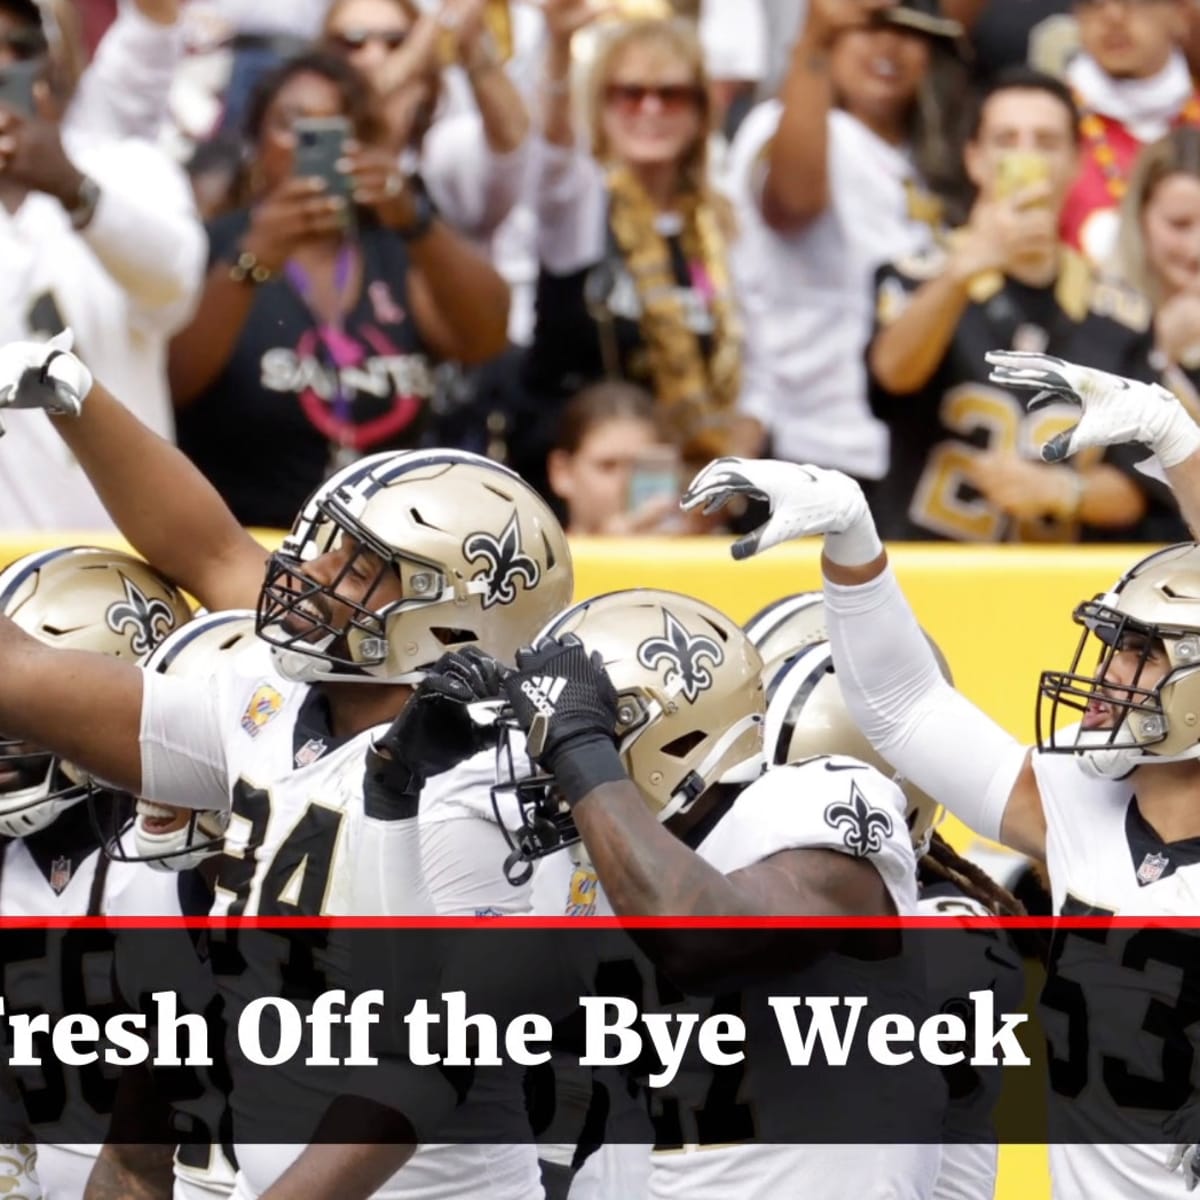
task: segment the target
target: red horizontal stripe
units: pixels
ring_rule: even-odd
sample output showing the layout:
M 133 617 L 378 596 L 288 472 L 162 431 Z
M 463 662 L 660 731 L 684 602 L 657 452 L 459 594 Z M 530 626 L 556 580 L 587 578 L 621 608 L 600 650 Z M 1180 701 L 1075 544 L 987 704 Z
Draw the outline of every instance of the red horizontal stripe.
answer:
M 263 930 L 348 929 L 376 930 L 519 929 L 535 930 L 624 928 L 644 930 L 737 929 L 851 930 L 856 929 L 945 929 L 949 928 L 1026 930 L 1171 928 L 1200 930 L 1200 917 L 1078 916 L 1058 918 L 1032 917 L 811 917 L 789 916 L 767 917 L 536 917 L 528 916 L 500 917 L 180 917 L 176 916 L 50 917 L 0 917 L 0 935 L 6 930 L 96 928 L 119 929 L 254 929 Z

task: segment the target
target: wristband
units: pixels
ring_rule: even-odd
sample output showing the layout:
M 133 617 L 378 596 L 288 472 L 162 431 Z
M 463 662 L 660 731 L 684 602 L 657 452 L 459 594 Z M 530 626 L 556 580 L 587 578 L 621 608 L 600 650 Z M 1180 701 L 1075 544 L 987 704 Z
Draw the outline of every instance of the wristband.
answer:
M 843 567 L 855 567 L 872 562 L 882 554 L 883 547 L 877 532 L 872 515 L 860 488 L 856 488 L 857 495 L 853 498 L 852 507 L 858 509 L 858 516 L 841 532 L 832 531 L 825 534 L 823 553 L 832 562 Z
M 373 745 L 368 749 L 364 777 L 364 813 L 368 818 L 387 821 L 411 820 L 418 815 L 420 794 L 425 780 L 399 760 L 382 757 Z
M 1172 395 L 1170 399 L 1171 408 L 1170 415 L 1151 442 L 1151 447 L 1164 468 L 1169 469 L 1178 465 L 1200 449 L 1200 429 L 1188 414 L 1181 403 Z
M 629 778 L 616 747 L 607 736 L 593 733 L 572 740 L 555 750 L 547 766 L 571 809 L 593 791 L 604 784 L 625 781 Z

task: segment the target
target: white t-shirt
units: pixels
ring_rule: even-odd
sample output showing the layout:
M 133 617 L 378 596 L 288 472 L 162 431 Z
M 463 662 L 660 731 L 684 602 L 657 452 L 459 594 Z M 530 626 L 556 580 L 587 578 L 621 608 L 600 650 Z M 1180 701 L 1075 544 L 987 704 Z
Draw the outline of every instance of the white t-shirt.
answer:
M 14 214 L 0 206 L 0 344 L 53 333 L 64 324 L 75 330 L 75 348 L 96 376 L 152 431 L 171 438 L 174 424 L 165 371 L 167 339 L 188 320 L 203 280 L 206 243 L 184 172 L 150 144 L 133 140 L 102 140 L 66 129 L 62 137 L 71 160 L 98 183 L 102 193 L 93 219 L 84 231 L 76 233 L 60 203 L 46 195 L 32 192 Z M 112 524 L 84 473 L 47 421 L 33 413 L 5 417 L 6 435 L 0 445 L 0 490 L 6 498 L 0 513 L 0 530 L 105 529 Z
M 749 113 L 733 143 L 726 175 L 741 232 L 731 256 L 746 332 L 742 407 L 772 430 L 778 457 L 839 469 L 860 477 L 879 478 L 887 468 L 887 431 L 868 411 L 864 352 L 871 330 L 873 273 L 883 263 L 916 251 L 932 242 L 931 226 L 909 215 L 909 189 L 918 179 L 907 151 L 887 144 L 850 115 L 836 110 L 829 115 L 829 208 L 801 232 L 785 236 L 770 230 L 758 209 L 764 152 L 779 126 L 783 105 L 772 99 Z

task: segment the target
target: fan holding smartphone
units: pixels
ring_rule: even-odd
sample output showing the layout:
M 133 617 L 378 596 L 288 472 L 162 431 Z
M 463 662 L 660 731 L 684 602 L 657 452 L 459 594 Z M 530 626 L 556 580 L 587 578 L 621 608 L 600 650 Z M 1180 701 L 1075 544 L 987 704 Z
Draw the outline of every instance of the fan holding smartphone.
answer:
M 436 388 L 435 367 L 445 359 L 470 364 L 495 356 L 504 346 L 508 290 L 490 264 L 439 218 L 419 183 L 406 177 L 385 141 L 377 96 L 363 76 L 342 57 L 319 50 L 291 59 L 263 80 L 247 111 L 249 203 L 210 226 L 211 265 L 200 307 L 171 346 L 170 371 L 180 443 L 244 523 L 272 527 L 289 525 L 295 510 L 329 473 L 372 451 L 416 446 L 425 434 Z
M 662 439 L 653 398 L 641 389 L 625 383 L 608 382 L 590 386 L 571 400 L 563 411 L 557 441 L 547 460 L 549 484 L 566 509 L 566 527 L 569 534 L 623 536 L 681 531 L 678 501 L 681 493 L 683 470 L 677 448 Z

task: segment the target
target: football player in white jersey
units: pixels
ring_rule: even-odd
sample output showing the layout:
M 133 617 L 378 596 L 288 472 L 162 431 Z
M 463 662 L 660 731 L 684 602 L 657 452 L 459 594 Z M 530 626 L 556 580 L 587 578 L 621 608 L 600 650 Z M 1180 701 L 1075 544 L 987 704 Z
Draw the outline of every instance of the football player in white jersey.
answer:
M 500 872 L 502 838 L 490 819 L 491 756 L 471 762 L 472 732 L 452 744 L 438 716 L 438 687 L 467 688 L 477 679 L 469 652 L 477 644 L 504 661 L 570 600 L 573 574 L 565 537 L 545 503 L 512 472 L 477 456 L 452 451 L 376 455 L 341 471 L 305 508 L 281 551 L 269 559 L 182 455 L 139 425 L 67 349 L 65 340 L 48 346 L 18 343 L 0 349 L 0 403 L 48 407 L 47 389 L 65 412 L 61 430 L 126 536 L 212 610 L 256 604 L 259 643 L 209 683 L 142 672 L 90 656 L 50 652 L 0 621 L 8 666 L 0 691 L 0 727 L 51 745 L 95 774 L 163 804 L 232 812 L 216 874 L 216 914 L 353 914 L 420 911 L 422 867 L 438 912 L 478 903 L 480 871 L 488 872 L 490 905 L 519 904 Z M 409 1166 L 394 1195 L 431 1200 L 460 1194 L 485 1175 L 495 1196 L 538 1196 L 536 1161 L 529 1146 L 425 1146 Z M 412 857 L 411 821 L 364 807 L 364 768 L 373 740 L 403 711 L 389 743 L 409 755 L 390 767 L 421 800 L 419 851 Z M 262 1193 L 297 1154 L 297 1147 L 239 1146 L 239 1200 Z M 509 1120 L 516 1105 L 511 1096 L 471 1097 Z M 458 678 L 424 678 L 448 654 Z M 105 713 L 105 736 L 99 736 L 94 717 Z
M 1200 703 L 1193 699 L 1200 642 L 1200 549 L 1190 544 L 1158 552 L 1139 562 L 1107 593 L 1076 608 L 1081 646 L 1069 670 L 1044 672 L 1039 689 L 1039 747 L 1026 748 L 946 683 L 889 566 L 860 487 L 842 474 L 794 464 L 726 459 L 711 464 L 693 482 L 683 503 L 715 509 L 733 495 L 763 496 L 772 507 L 769 521 L 734 545 L 734 558 L 744 558 L 792 538 L 823 534 L 827 624 L 842 690 L 855 721 L 887 761 L 981 834 L 1046 862 L 1057 913 L 1152 914 L 1160 909 L 1159 891 L 1179 891 L 1175 875 L 1200 873 L 1200 812 L 1194 800 L 1200 781 Z M 1052 1125 L 1051 1172 L 1056 1195 L 1178 1196 L 1182 1181 L 1166 1170 L 1170 1121 L 1192 1098 L 1191 1084 L 1172 1064 L 1176 1044 L 1188 1040 L 1178 971 L 1191 966 L 1191 945 L 1141 947 L 1127 965 L 1114 960 L 1104 941 L 1058 932 L 1041 1005 L 1051 1046 Z M 1187 474 L 1200 462 L 1200 433 L 1169 392 L 1083 378 L 1078 388 L 1042 357 L 998 355 L 996 381 L 1074 395 L 1085 411 L 1080 426 L 1050 443 L 1042 453 L 1053 459 L 1109 436 L 1146 441 L 1166 471 Z M 1146 970 L 1144 959 L 1166 955 L 1170 981 Z M 1122 996 L 1130 1011 L 1107 1011 Z
M 63 917 L 123 913 L 169 915 L 179 912 L 174 887 L 133 867 L 109 864 L 89 816 L 89 803 L 106 812 L 130 813 L 129 798 L 95 786 L 77 767 L 24 741 L 0 741 L 0 832 L 6 840 L 0 852 L 0 910 L 7 916 Z M 43 645 L 84 649 L 135 664 L 174 629 L 189 621 L 191 613 L 184 596 L 143 562 L 122 552 L 77 546 L 34 553 L 14 561 L 0 575 L 0 612 Z M 69 1127 L 42 1133 L 36 1169 L 49 1194 L 80 1195 L 99 1145 L 69 1141 Z M 66 972 L 84 969 L 84 961 L 64 955 L 56 984 L 41 973 L 13 974 L 2 987 L 9 1005 L 20 1006 L 19 992 L 31 987 L 30 1004 L 60 986 L 76 990 L 81 981 L 66 979 Z
M 219 1138 L 227 1096 L 209 1071 L 199 1113 L 194 1102 L 180 1104 L 181 1111 L 215 1134 L 208 1144 L 191 1143 L 176 1148 L 150 1140 L 162 1134 L 163 1107 L 171 1105 L 171 1097 L 158 1094 L 154 1077 L 147 1071 L 134 1085 L 118 1091 L 117 1118 L 126 1135 L 121 1142 L 104 1145 L 93 1167 L 84 1200 L 114 1200 L 146 1189 L 151 1195 L 166 1171 L 174 1175 L 173 1200 L 211 1200 L 232 1195 L 236 1170 Z M 180 906 L 185 916 L 207 916 L 212 906 L 211 860 L 221 852 L 229 811 L 174 808 L 138 798 L 131 829 L 127 818 L 119 827 L 103 829 L 105 852 L 117 863 L 142 863 L 157 871 L 179 873 Z M 241 652 L 254 642 L 255 615 L 250 611 L 201 615 L 163 640 L 145 662 L 146 670 L 207 680 L 221 669 L 223 657 Z M 158 962 L 144 962 L 133 938 L 125 943 L 128 953 L 118 959 L 118 984 L 125 1000 L 166 987 L 179 993 L 188 1012 L 204 1012 L 217 989 L 208 965 L 193 948 L 188 931 L 154 934 L 155 938 L 180 938 Z M 145 1128 L 144 1142 L 134 1142 L 131 1130 Z
M 905 800 L 895 785 L 864 765 L 829 758 L 761 773 L 763 701 L 760 656 L 740 629 L 719 611 L 686 596 L 640 589 L 582 602 L 552 622 L 532 649 L 518 654 L 518 671 L 505 680 L 505 691 L 544 775 L 515 785 L 525 821 L 513 834 L 515 853 L 527 860 L 547 856 L 538 890 L 550 890 L 554 874 L 567 912 L 586 889 L 597 913 L 647 915 L 897 914 L 916 911 L 916 863 L 904 820 Z M 657 1200 L 696 1196 L 930 1196 L 941 1148 L 934 1145 L 829 1146 L 782 1144 L 789 1117 L 760 1104 L 737 1146 L 700 1145 L 707 1100 L 701 1089 L 691 1113 L 681 1101 L 681 1127 L 670 1133 L 660 1124 L 647 1195 Z M 780 947 L 771 937 L 742 929 L 703 945 L 663 934 L 643 947 L 666 976 L 686 989 L 778 967 Z M 843 947 L 808 968 L 819 973 L 831 962 L 840 987 L 864 986 L 880 964 L 858 961 Z M 747 1047 L 747 1080 L 768 1087 L 772 1072 L 787 1071 L 775 1047 Z M 577 862 L 561 850 L 580 839 L 598 884 L 581 890 Z M 732 1141 L 730 1120 L 749 1116 L 734 1099 L 715 1140 Z M 941 1096 L 927 1128 L 936 1132 Z
M 800 646 L 794 653 L 783 652 L 763 669 L 766 698 L 765 743 L 769 761 L 778 764 L 801 761 L 819 755 L 834 754 L 866 762 L 887 775 L 894 774 L 854 724 L 844 704 L 828 642 L 812 640 L 812 629 L 825 626 L 819 594 L 815 605 L 810 601 L 785 624 L 775 624 L 771 640 L 778 650 L 792 632 Z M 1023 916 L 1023 905 L 976 866 L 959 856 L 934 828 L 940 807 L 908 780 L 896 778 L 908 802 L 907 824 L 917 857 L 919 916 L 950 917 Z M 1003 1081 L 998 1070 L 981 1075 L 968 1066 L 947 1070 L 948 1104 L 943 1124 L 945 1135 L 933 1200 L 989 1200 L 994 1194 L 999 1157 L 991 1120 Z M 926 959 L 931 1010 L 948 1013 L 969 1007 L 969 993 L 978 989 L 992 991 L 998 1012 L 1019 1012 L 1024 999 L 1024 975 L 1019 955 L 1005 931 L 975 928 L 940 940 L 935 936 Z M 949 680 L 949 670 L 938 653 L 943 675 Z M 756 626 L 746 626 L 751 637 Z

